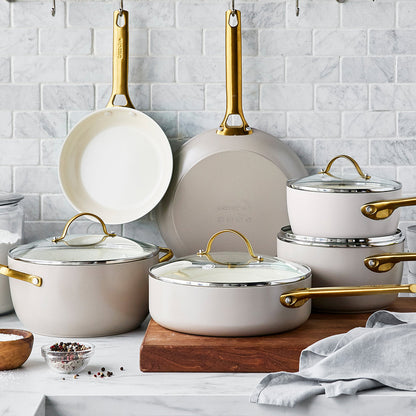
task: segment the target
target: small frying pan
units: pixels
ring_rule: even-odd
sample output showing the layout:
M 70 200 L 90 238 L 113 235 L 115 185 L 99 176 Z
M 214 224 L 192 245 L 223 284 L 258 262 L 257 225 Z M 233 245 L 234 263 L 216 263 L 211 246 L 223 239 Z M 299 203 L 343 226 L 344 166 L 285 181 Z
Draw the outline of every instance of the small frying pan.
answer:
M 143 113 L 134 109 L 128 93 L 128 13 L 125 9 L 113 13 L 113 77 L 112 94 L 106 109 L 94 112 L 79 122 L 72 130 L 66 139 L 60 156 L 59 167 L 59 178 L 64 194 L 75 209 L 82 212 L 93 212 L 109 224 L 120 224 L 135 220 L 143 216 L 153 209 L 164 195 L 171 179 L 173 164 L 172 152 L 168 139 L 156 122 Z M 124 97 L 126 102 L 124 106 L 115 106 L 115 99 Z
M 250 128 L 245 120 L 242 109 L 241 18 L 240 11 L 234 9 L 226 11 L 226 81 L 227 103 L 225 117 L 218 130 L 211 130 L 198 135 L 183 145 L 175 155 L 175 168 L 170 186 L 157 211 L 157 217 L 160 230 L 164 239 L 178 257 L 192 253 L 195 247 L 202 246 L 218 228 L 238 228 L 253 242 L 260 252 L 271 255 L 276 255 L 276 236 L 281 227 L 288 224 L 288 217 L 286 203 L 286 183 L 289 178 L 301 177 L 306 174 L 306 170 L 299 158 L 287 145 L 275 137 L 259 130 Z M 223 251 L 240 249 L 239 243 L 225 237 L 219 244 L 219 249 Z M 237 119 L 240 123 L 235 123 L 232 119 Z

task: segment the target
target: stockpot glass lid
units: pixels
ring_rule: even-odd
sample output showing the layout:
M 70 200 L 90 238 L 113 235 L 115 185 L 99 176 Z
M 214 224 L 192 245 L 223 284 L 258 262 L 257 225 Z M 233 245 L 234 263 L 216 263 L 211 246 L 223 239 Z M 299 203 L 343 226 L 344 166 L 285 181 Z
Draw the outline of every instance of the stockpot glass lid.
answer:
M 372 193 L 400 190 L 402 186 L 399 182 L 392 180 L 371 176 L 363 173 L 356 161 L 349 156 L 345 155 L 339 155 L 331 160 L 325 170 L 322 170 L 320 173 L 301 178 L 288 181 L 288 187 L 299 190 L 315 192 L 351 193 L 359 193 L 363 192 Z M 357 170 L 357 174 L 353 175 L 347 175 L 337 176 L 330 173 L 330 169 L 334 161 L 340 158 L 346 158 L 352 162 Z
M 253 253 L 250 245 L 249 252 L 211 252 L 209 242 L 206 251 L 199 251 L 198 254 L 183 257 L 165 264 L 151 267 L 150 272 L 151 277 L 164 282 L 194 286 L 217 287 L 269 286 L 297 282 L 311 276 L 311 269 L 307 266 L 301 265 L 271 256 L 258 256 Z M 224 230 L 214 235 L 211 239 L 223 232 L 233 232 L 245 238 L 235 230 Z
M 329 238 L 305 236 L 294 234 L 290 226 L 284 226 L 278 234 L 278 239 L 284 242 L 298 245 L 302 245 L 318 247 L 336 247 L 341 248 L 345 247 L 349 248 L 364 247 L 383 247 L 398 244 L 403 242 L 405 238 L 402 232 L 398 229 L 395 234 L 385 236 L 377 237 L 351 238 Z
M 112 233 L 108 233 L 103 223 L 103 234 L 96 235 L 90 234 L 83 235 L 77 234 L 72 234 L 66 237 L 66 231 L 73 220 L 84 214 L 79 214 L 68 221 L 63 234 L 60 238 L 50 238 L 33 242 L 28 244 L 22 245 L 10 250 L 9 257 L 16 260 L 39 264 L 64 265 L 84 265 L 104 263 L 120 263 L 134 261 L 152 257 L 156 255 L 159 251 L 159 247 L 151 244 L 139 242 L 126 238 L 118 236 Z

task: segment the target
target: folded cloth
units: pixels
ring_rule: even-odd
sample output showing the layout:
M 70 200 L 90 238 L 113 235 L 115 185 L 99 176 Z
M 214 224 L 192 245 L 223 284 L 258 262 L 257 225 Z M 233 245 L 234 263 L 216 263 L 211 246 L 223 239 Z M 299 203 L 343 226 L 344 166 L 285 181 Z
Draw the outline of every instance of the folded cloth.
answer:
M 358 327 L 344 334 L 335 335 L 321 340 L 302 351 L 300 358 L 299 371 L 295 373 L 283 372 L 269 374 L 260 382 L 251 396 L 250 401 L 256 403 L 292 407 L 304 400 L 323 393 L 328 397 L 335 397 L 343 394 L 352 395 L 360 391 L 386 386 L 400 390 L 416 391 L 416 362 L 415 358 L 416 338 L 416 313 L 395 313 L 382 310 L 374 313 L 367 320 L 366 327 Z

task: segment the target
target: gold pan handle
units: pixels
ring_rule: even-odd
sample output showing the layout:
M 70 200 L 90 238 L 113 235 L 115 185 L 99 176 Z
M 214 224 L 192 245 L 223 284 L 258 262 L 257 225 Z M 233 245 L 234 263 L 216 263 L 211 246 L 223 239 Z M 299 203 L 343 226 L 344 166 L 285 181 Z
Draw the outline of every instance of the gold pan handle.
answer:
M 382 254 L 370 256 L 364 259 L 364 263 L 367 268 L 374 272 L 381 273 L 389 271 L 398 263 L 404 261 L 416 261 L 416 253 L 384 253 Z
M 0 274 L 29 283 L 33 285 L 38 287 L 42 286 L 43 281 L 41 277 L 33 275 L 28 274 L 14 270 L 11 269 L 4 265 L 0 265 Z
M 401 198 L 401 199 L 381 201 L 377 201 L 363 205 L 361 209 L 362 214 L 367 217 L 374 220 L 381 220 L 390 217 L 395 210 L 400 207 L 416 205 L 416 198 Z
M 317 288 L 309 288 L 294 290 L 281 295 L 280 297 L 280 301 L 283 306 L 290 308 L 296 308 L 302 306 L 310 299 L 324 297 L 354 296 L 377 295 L 403 293 L 416 293 L 416 284 L 412 284 L 408 285 L 386 285 L 339 287 Z

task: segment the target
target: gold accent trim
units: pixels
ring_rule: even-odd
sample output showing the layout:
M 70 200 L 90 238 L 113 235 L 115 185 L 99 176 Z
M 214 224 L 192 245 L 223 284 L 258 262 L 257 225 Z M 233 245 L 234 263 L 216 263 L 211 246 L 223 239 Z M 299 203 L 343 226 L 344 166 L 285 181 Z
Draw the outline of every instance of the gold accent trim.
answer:
M 367 268 L 372 271 L 377 273 L 381 273 L 389 271 L 398 263 L 404 261 L 416 261 L 416 253 L 384 253 L 382 254 L 370 256 L 364 259 L 364 263 Z
M 56 243 L 60 241 L 64 240 L 65 237 L 71 224 L 77 219 L 82 216 L 91 216 L 97 219 L 101 224 L 105 235 L 102 240 L 95 244 L 97 244 L 103 241 L 108 237 L 114 237 L 117 235 L 114 233 L 108 233 L 106 226 L 102 219 L 98 216 L 94 214 L 90 213 L 79 213 L 71 218 L 66 224 L 62 233 L 60 237 L 57 237 L 53 238 L 52 242 Z
M 410 284 L 408 285 L 386 285 L 362 286 L 340 287 L 316 288 L 309 288 L 294 290 L 281 295 L 280 297 L 280 301 L 283 306 L 290 308 L 296 308 L 302 306 L 310 299 L 321 297 L 355 296 L 374 295 L 405 293 L 416 293 L 416 284 Z
M 252 258 L 257 261 L 261 262 L 265 259 L 263 257 L 255 255 L 251 244 L 249 240 L 240 232 L 233 229 L 224 229 L 212 235 L 208 242 L 205 250 L 199 250 L 197 254 L 199 257 L 204 255 L 211 261 L 220 264 L 224 264 L 213 259 L 211 255 L 210 255 L 212 244 L 216 237 L 220 235 L 227 232 L 235 234 L 241 237 L 244 241 L 247 247 L 248 252 Z
M 112 85 L 112 93 L 106 107 L 110 108 L 115 107 L 123 107 L 134 108 L 128 92 L 128 57 L 129 53 L 128 48 L 128 12 L 125 10 L 116 10 L 113 14 L 113 62 Z M 120 95 L 126 98 L 126 105 L 115 105 L 114 102 L 115 98 Z M 124 25 L 119 27 L 119 19 L 124 18 Z
M 242 106 L 242 69 L 241 36 L 241 12 L 238 10 L 228 10 L 226 14 L 225 48 L 226 52 L 226 112 L 224 118 L 219 127 L 217 134 L 228 136 L 231 135 L 248 135 L 253 133 L 247 122 L 244 116 Z M 228 124 L 228 118 L 233 115 L 238 115 L 241 119 L 241 124 L 238 126 L 232 126 Z M 237 24 L 232 25 L 231 19 Z
M 29 283 L 35 286 L 40 287 L 42 286 L 43 280 L 41 277 L 14 270 L 11 269 L 4 265 L 0 264 L 0 274 Z
M 173 257 L 173 253 L 171 249 L 167 248 L 159 247 L 159 252 L 166 253 L 165 255 L 160 258 L 158 262 L 161 263 L 169 260 Z
M 330 161 L 325 169 L 320 171 L 321 174 L 326 174 L 330 175 L 330 170 L 332 166 L 332 165 L 337 159 L 341 158 L 345 158 L 350 161 L 352 162 L 358 173 L 363 179 L 367 180 L 371 178 L 368 174 L 364 174 L 358 163 L 351 157 L 347 155 L 339 155 L 335 157 Z
M 415 197 L 411 198 L 404 198 L 392 200 L 380 201 L 373 202 L 365 204 L 361 207 L 361 211 L 363 215 L 373 220 L 381 220 L 390 217 L 395 210 L 400 207 L 416 205 L 416 198 Z

